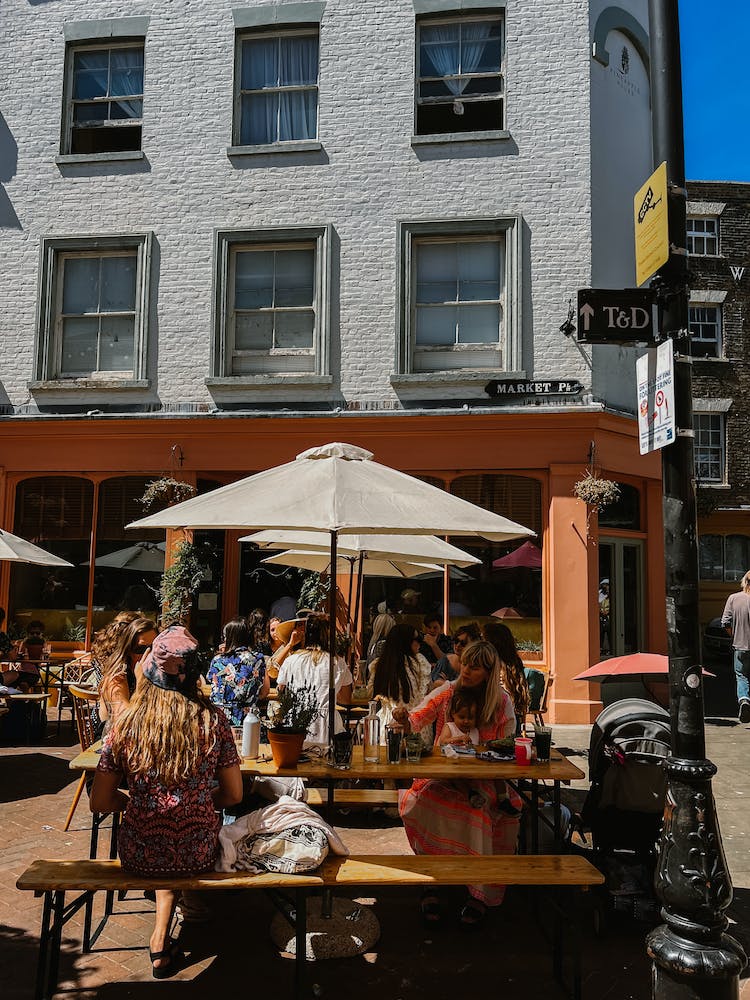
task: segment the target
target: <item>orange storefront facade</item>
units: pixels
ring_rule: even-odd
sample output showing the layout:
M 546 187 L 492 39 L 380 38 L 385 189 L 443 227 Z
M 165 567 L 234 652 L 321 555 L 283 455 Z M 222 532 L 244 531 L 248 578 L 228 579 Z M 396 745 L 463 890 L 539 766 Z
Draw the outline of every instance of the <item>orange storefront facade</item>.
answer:
M 137 577 L 98 571 L 95 560 L 143 539 L 158 544 L 162 537 L 124 531 L 124 525 L 142 512 L 138 500 L 147 481 L 168 473 L 207 489 L 290 460 L 303 449 L 337 439 L 369 449 L 377 460 L 420 477 L 533 527 L 542 553 L 542 570 L 508 577 L 491 567 L 498 552 L 476 543 L 483 565 L 478 573 L 451 583 L 450 621 L 490 615 L 495 603 L 515 602 L 521 608 L 506 620 L 524 649 L 523 656 L 553 673 L 550 719 L 561 723 L 588 723 L 600 710 L 599 687 L 571 680 L 602 655 L 639 650 L 666 651 L 660 456 L 639 456 L 634 421 L 584 406 L 427 414 L 392 413 L 288 416 L 208 415 L 204 416 L 17 418 L 0 422 L 2 524 L 69 560 L 76 568 L 57 574 L 37 568 L 1 565 L 0 598 L 10 621 L 21 627 L 31 616 L 43 619 L 48 637 L 65 638 L 69 628 L 88 635 L 115 612 L 129 588 L 132 602 Z M 198 613 L 212 638 L 221 622 L 263 601 L 273 580 L 243 555 L 235 532 L 212 540 L 218 554 L 216 579 L 207 586 Z M 597 471 L 620 484 L 625 502 L 601 520 L 571 493 L 593 454 Z M 425 597 L 442 594 L 441 580 L 419 586 Z M 602 616 L 602 580 L 607 580 L 607 617 Z M 371 589 L 372 604 L 382 595 Z

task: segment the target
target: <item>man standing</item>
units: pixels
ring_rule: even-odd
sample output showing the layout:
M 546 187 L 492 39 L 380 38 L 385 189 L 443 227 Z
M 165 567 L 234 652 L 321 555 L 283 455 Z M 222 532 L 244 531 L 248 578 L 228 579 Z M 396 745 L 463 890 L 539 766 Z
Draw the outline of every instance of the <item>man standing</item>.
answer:
M 731 595 L 728 599 L 720 622 L 732 637 L 737 694 L 739 706 L 738 720 L 743 724 L 750 722 L 750 570 L 742 578 L 740 592 Z

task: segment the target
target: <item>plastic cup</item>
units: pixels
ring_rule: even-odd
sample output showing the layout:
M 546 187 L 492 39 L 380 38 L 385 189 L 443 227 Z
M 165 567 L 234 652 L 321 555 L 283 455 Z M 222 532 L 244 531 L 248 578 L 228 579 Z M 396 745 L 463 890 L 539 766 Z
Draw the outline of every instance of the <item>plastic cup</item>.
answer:
M 537 759 L 540 762 L 548 762 L 550 759 L 551 749 L 552 731 L 550 727 L 543 726 L 541 727 L 535 727 L 534 734 L 534 744 L 536 749 Z
M 515 760 L 517 764 L 525 765 L 531 763 L 531 755 L 532 739 L 525 737 L 515 737 Z
M 363 725 L 364 760 L 368 762 L 379 762 L 380 733 L 380 721 L 377 716 L 372 715 L 364 718 Z
M 401 760 L 401 752 L 402 748 L 403 732 L 401 728 L 391 727 L 387 727 L 386 732 L 386 738 L 387 760 L 389 764 L 399 764 Z
M 350 733 L 346 732 L 334 734 L 333 741 L 333 764 L 336 769 L 349 769 L 351 764 L 352 750 L 353 741 Z

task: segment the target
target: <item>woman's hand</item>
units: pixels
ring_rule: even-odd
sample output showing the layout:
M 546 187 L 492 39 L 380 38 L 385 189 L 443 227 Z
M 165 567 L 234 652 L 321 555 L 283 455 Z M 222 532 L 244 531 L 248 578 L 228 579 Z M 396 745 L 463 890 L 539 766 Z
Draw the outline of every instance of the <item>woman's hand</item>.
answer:
M 401 727 L 407 736 L 411 731 L 411 725 L 408 710 L 405 706 L 398 706 L 393 709 L 392 715 L 393 721 L 396 725 Z

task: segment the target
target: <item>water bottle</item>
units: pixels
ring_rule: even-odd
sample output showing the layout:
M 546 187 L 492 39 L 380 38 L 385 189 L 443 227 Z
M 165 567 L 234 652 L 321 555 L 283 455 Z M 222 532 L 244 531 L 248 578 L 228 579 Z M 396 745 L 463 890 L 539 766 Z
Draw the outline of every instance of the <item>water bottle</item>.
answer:
M 379 762 L 380 734 L 380 720 L 377 713 L 380 704 L 376 700 L 370 702 L 369 715 L 363 719 L 364 739 L 364 760 L 371 762 Z
M 245 759 L 256 759 L 259 755 L 260 721 L 254 710 L 251 706 L 244 717 L 242 729 L 242 757 Z

